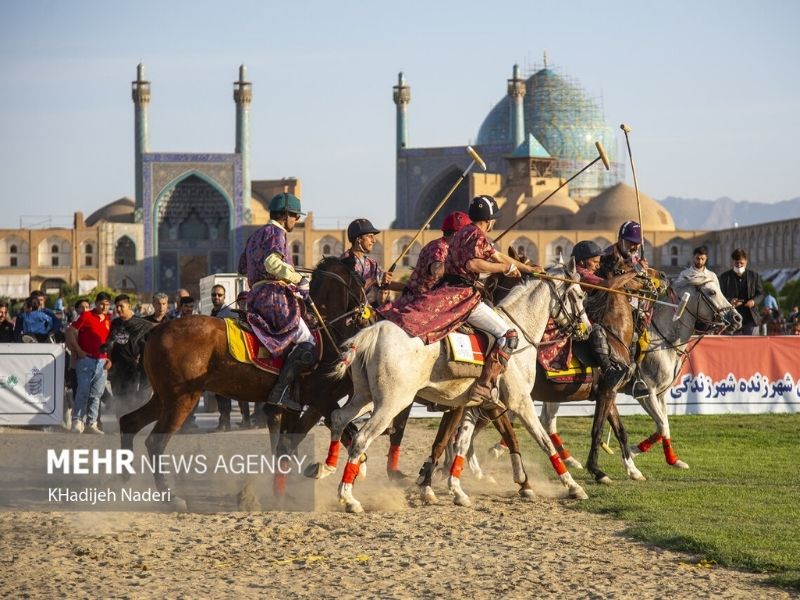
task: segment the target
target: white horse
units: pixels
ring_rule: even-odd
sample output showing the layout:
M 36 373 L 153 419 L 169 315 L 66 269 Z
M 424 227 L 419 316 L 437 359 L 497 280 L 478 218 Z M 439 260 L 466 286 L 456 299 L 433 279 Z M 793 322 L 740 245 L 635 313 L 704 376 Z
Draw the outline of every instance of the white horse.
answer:
M 691 271 L 678 278 L 670 285 L 679 297 L 688 291 L 689 297 L 685 312 L 677 321 L 673 320 L 674 309 L 664 305 L 656 304 L 649 330 L 651 342 L 639 367 L 637 374 L 644 384 L 631 382 L 621 391 L 635 396 L 643 408 L 656 423 L 657 432 L 637 446 L 633 445 L 628 448 L 633 456 L 648 450 L 652 444 L 662 441 L 666 460 L 669 465 L 678 468 L 689 469 L 688 464 L 679 459 L 672 448 L 667 406 L 667 394 L 679 372 L 686 357 L 693 346 L 690 339 L 698 322 L 717 330 L 728 327 L 735 332 L 741 325 L 741 317 L 721 292 L 717 278 L 711 271 Z M 557 432 L 556 415 L 560 404 L 545 402 L 542 407 L 541 420 L 564 461 L 573 468 L 583 468 L 580 463 L 568 454 Z
M 468 392 L 475 378 L 451 378 L 447 364 L 447 351 L 443 352 L 441 343 L 426 345 L 418 338 L 410 337 L 394 323 L 382 321 L 362 331 L 346 342 L 347 356 L 337 369 L 337 377 L 344 377 L 349 366 L 354 387 L 353 395 L 346 405 L 332 414 L 332 439 L 336 441 L 347 423 L 371 410 L 372 414 L 356 436 L 349 449 L 348 461 L 338 492 L 340 501 L 345 504 L 347 512 L 360 512 L 364 509 L 353 495 L 353 483 L 359 471 L 359 458 L 377 436 L 387 428 L 397 414 L 413 402 L 415 396 L 446 406 L 475 406 L 468 403 Z M 536 361 L 535 345 L 541 339 L 549 316 L 563 325 L 566 318 L 588 324 L 582 305 L 584 293 L 576 283 L 548 282 L 533 279 L 521 285 L 498 305 L 498 312 L 519 335 L 519 345 L 510 358 L 505 372 L 500 381 L 500 392 L 506 406 L 514 411 L 551 460 L 562 482 L 568 489 L 571 497 L 586 498 L 585 492 L 573 479 L 564 466 L 536 414 L 530 394 L 535 379 Z M 469 498 L 461 489 L 457 478 L 451 477 L 451 491 L 456 497 L 456 504 L 469 505 Z M 574 281 L 578 280 L 572 261 L 564 270 L 565 276 Z

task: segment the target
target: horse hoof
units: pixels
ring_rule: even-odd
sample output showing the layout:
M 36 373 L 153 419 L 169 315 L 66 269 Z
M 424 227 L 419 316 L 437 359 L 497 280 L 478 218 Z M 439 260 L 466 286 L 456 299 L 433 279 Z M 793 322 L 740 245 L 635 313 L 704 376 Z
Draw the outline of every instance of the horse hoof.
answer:
M 408 475 L 399 470 L 387 470 L 387 475 L 390 480 L 394 482 L 401 482 L 408 479 Z
M 356 501 L 346 503 L 345 509 L 347 513 L 359 514 L 365 512 L 360 502 Z
M 581 486 L 577 485 L 575 487 L 570 489 L 568 497 L 571 499 L 582 500 L 587 500 L 589 497 Z
M 504 455 L 506 451 L 505 447 L 498 443 L 493 446 L 489 449 L 489 454 L 493 459 L 498 459 Z
M 597 478 L 596 482 L 599 484 L 606 485 L 612 485 L 612 481 L 611 478 L 606 475 L 602 475 L 604 476 Z
M 320 480 L 336 472 L 336 467 L 329 466 L 325 463 L 313 463 L 304 468 L 303 475 L 306 477 Z
M 571 456 L 563 460 L 567 467 L 572 469 L 576 469 L 583 470 L 583 466 L 581 462 L 580 462 L 575 458 Z
M 459 495 L 455 495 L 454 500 L 454 504 L 458 506 L 465 507 L 471 507 L 472 505 L 471 499 L 465 494 L 461 494 Z
M 646 481 L 646 477 L 640 472 L 635 472 L 630 474 L 630 479 L 636 481 Z
M 677 460 L 674 464 L 670 465 L 672 467 L 682 469 L 689 469 L 689 465 L 685 462 L 681 460 Z
M 176 496 L 171 499 L 167 504 L 170 511 L 177 512 L 188 512 L 188 505 L 184 499 Z
M 434 504 L 438 502 L 438 499 L 435 494 L 433 490 L 430 486 L 423 486 L 420 494 L 423 502 L 427 504 Z
M 531 489 L 520 489 L 518 493 L 522 499 L 528 500 L 532 500 L 535 498 L 535 494 L 533 490 Z

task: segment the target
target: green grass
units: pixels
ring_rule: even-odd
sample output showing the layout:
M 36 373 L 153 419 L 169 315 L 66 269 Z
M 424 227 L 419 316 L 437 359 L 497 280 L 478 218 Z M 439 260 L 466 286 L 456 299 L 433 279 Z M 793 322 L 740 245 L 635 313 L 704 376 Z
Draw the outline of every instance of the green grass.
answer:
M 690 465 L 690 470 L 680 470 L 666 465 L 660 443 L 636 459 L 637 465 L 649 481 L 636 483 L 626 478 L 615 439 L 610 446 L 616 450 L 614 457 L 600 452 L 600 466 L 615 482 L 610 486 L 596 485 L 586 471 L 572 470 L 573 477 L 584 486 L 591 499 L 573 505 L 575 509 L 611 515 L 626 522 L 628 535 L 664 548 L 692 552 L 699 560 L 750 571 L 771 573 L 771 583 L 800 590 L 800 480 L 799 469 L 800 414 L 788 415 L 732 415 L 671 417 L 670 422 L 674 449 L 680 458 Z M 558 420 L 561 437 L 577 459 L 585 463 L 589 447 L 590 418 L 563 417 Z M 653 421 L 646 417 L 625 417 L 624 422 L 632 443 L 637 443 L 655 431 Z M 550 469 L 547 459 L 524 433 L 520 438 L 526 458 Z M 477 443 L 481 449 L 496 437 L 490 433 Z

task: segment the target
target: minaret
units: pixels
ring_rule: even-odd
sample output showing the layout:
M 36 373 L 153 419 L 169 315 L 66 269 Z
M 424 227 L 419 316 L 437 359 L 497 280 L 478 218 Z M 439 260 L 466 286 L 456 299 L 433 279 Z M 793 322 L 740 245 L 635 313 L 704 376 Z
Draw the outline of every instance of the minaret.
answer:
M 252 222 L 251 203 L 251 183 L 249 171 L 249 111 L 252 98 L 252 84 L 246 80 L 246 68 L 243 64 L 239 66 L 239 80 L 234 83 L 234 91 L 233 95 L 236 106 L 236 141 L 235 152 L 241 155 L 242 165 L 242 179 L 243 199 L 242 210 L 244 217 L 244 221 L 247 225 Z
M 407 108 L 411 98 L 410 91 L 410 87 L 405 84 L 404 74 L 401 71 L 398 75 L 398 84 L 393 87 L 393 100 L 397 107 L 396 111 L 397 127 L 397 153 L 406 148 L 408 141 L 407 114 Z
M 520 78 L 519 66 L 516 63 L 513 68 L 513 77 L 507 80 L 508 82 L 507 92 L 511 99 L 510 110 L 511 111 L 510 118 L 511 127 L 510 134 L 511 140 L 515 149 L 525 140 L 525 131 L 523 101 L 526 92 L 525 81 Z
M 141 216 L 143 208 L 143 155 L 149 151 L 149 132 L 147 111 L 150 100 L 150 82 L 144 79 L 144 65 L 140 62 L 137 67 L 137 80 L 132 82 L 132 97 L 135 107 L 135 213 L 137 222 L 141 221 Z

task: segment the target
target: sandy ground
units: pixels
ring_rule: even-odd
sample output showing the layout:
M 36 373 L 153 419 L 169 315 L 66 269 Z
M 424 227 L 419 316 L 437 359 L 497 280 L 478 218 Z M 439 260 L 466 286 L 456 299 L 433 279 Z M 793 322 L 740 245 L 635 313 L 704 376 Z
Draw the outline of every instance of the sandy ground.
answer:
M 534 501 L 519 500 L 504 461 L 493 468 L 499 482 L 493 485 L 464 476 L 464 487 L 474 500 L 473 508 L 454 507 L 441 481 L 435 485 L 440 503 L 427 507 L 418 501 L 412 482 L 399 486 L 388 482 L 382 468 L 388 441 L 384 436 L 373 445 L 367 480 L 357 482 L 356 494 L 368 512 L 361 515 L 344 514 L 334 495 L 341 472 L 318 483 L 316 512 L 190 514 L 1 512 L 0 517 L 0 595 L 7 597 L 45 597 L 194 598 L 220 596 L 307 598 L 571 597 L 584 598 L 790 598 L 791 594 L 764 584 L 765 576 L 698 564 L 697 557 L 654 548 L 624 537 L 622 522 L 571 510 L 552 476 L 530 473 L 540 483 Z M 406 472 L 416 471 L 433 431 L 414 422 L 408 428 L 402 464 Z M 320 453 L 327 445 L 323 431 L 316 436 Z

